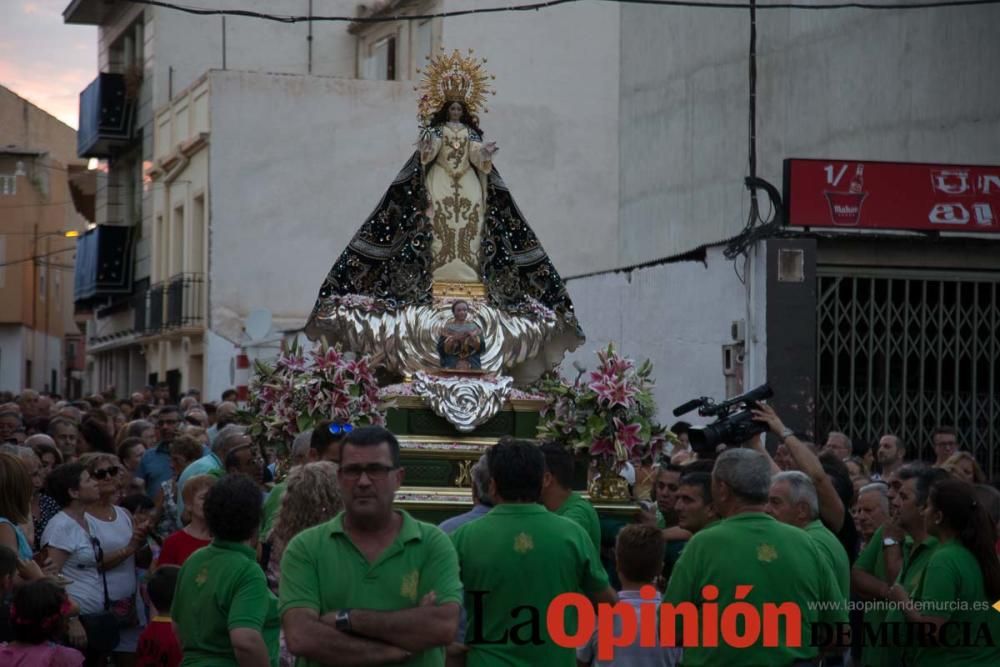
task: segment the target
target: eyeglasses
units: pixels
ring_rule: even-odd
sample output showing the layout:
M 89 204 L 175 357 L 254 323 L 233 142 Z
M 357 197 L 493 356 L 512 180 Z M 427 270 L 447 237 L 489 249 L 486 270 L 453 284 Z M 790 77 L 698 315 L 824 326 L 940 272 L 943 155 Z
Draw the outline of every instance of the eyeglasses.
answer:
M 337 436 L 342 434 L 344 435 L 348 434 L 353 431 L 353 427 L 350 423 L 341 424 L 334 422 L 329 425 L 328 429 L 330 434 Z
M 97 469 L 92 472 L 92 477 L 98 480 L 103 480 L 110 476 L 112 478 L 116 477 L 119 472 L 119 468 L 116 466 L 104 469 Z
M 368 465 L 349 465 L 340 467 L 340 472 L 346 479 L 353 480 L 358 480 L 363 473 L 371 480 L 382 480 L 386 479 L 390 471 L 397 469 L 395 466 L 380 464 L 370 464 Z

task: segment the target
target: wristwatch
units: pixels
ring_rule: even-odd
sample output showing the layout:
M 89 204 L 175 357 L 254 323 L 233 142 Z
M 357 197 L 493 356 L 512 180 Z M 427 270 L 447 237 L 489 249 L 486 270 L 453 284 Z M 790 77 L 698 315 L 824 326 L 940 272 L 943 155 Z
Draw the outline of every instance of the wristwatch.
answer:
M 885 537 L 882 542 L 884 546 L 894 546 L 900 543 L 892 537 Z
M 794 431 L 787 427 L 782 429 L 780 437 L 781 441 L 783 442 L 790 436 L 794 435 Z
M 351 631 L 351 622 L 350 617 L 351 609 L 343 609 L 338 611 L 335 617 L 335 629 L 341 632 L 350 633 Z

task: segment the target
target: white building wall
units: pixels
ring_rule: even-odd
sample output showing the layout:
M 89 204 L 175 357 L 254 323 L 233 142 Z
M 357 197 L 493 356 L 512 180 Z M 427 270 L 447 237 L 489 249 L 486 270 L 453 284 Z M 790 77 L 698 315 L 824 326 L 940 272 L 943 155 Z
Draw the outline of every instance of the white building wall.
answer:
M 237 350 L 232 342 L 211 331 L 206 331 L 204 336 L 205 380 L 202 395 L 204 401 L 220 401 L 222 393 L 228 389 L 234 388 L 233 365 Z
M 572 380 L 576 372 L 571 364 L 575 361 L 592 371 L 597 365 L 596 353 L 613 341 L 621 353 L 641 361 L 648 358 L 654 363 L 655 395 L 662 423 L 672 423 L 671 409 L 690 399 L 701 396 L 725 397 L 726 386 L 722 363 L 722 347 L 732 342 L 730 327 L 732 320 L 743 318 L 746 308 L 746 290 L 734 273 L 732 263 L 724 259 L 719 249 L 708 249 L 705 261 L 682 261 L 629 271 L 605 273 L 569 280 L 568 288 L 588 341 L 562 364 L 563 375 Z M 693 414 L 684 418 L 695 423 L 704 422 Z
M 1000 94 L 993 63 L 1000 62 L 1000 42 L 996 38 L 1000 7 L 988 6 L 904 11 L 805 11 L 771 10 L 758 12 L 758 174 L 780 188 L 782 159 L 790 157 L 995 164 L 1000 153 Z M 748 171 L 748 17 L 746 12 L 625 5 L 621 7 L 621 242 L 623 265 L 671 256 L 736 235 L 746 220 L 748 198 L 742 182 Z
M 487 58 L 487 68 L 495 77 L 496 96 L 488 100 L 489 113 L 481 116 L 481 129 L 501 148 L 495 163 L 523 212 L 563 277 L 621 266 L 618 240 L 619 156 L 619 7 L 613 3 L 580 3 L 537 12 L 517 12 L 444 19 L 442 44 L 447 50 L 475 48 L 475 54 Z M 443 10 L 467 9 L 469 4 L 458 0 L 444 0 Z M 476 3 L 477 8 L 510 4 L 492 0 Z
M 210 73 L 211 145 L 210 327 L 222 336 L 237 341 L 244 317 L 254 308 L 270 308 L 279 330 L 303 326 L 324 276 L 412 152 L 416 137 L 415 104 L 411 83 L 214 71 Z M 520 99 L 536 98 L 534 106 L 497 95 L 486 118 L 499 120 L 495 136 L 504 147 L 498 166 L 528 219 L 551 252 L 562 274 L 593 267 L 601 253 L 601 234 L 613 234 L 615 178 L 613 161 L 590 165 L 575 159 L 584 144 L 595 141 L 592 127 L 576 122 L 577 106 L 552 107 L 540 100 L 538 91 L 522 90 Z M 504 143 L 504 122 L 512 141 Z
M 0 325 L 0 391 L 10 391 L 18 394 L 24 387 L 24 368 L 25 342 L 24 338 L 27 328 L 19 325 Z
M 158 109 L 170 100 L 171 96 L 185 89 L 209 69 L 225 69 L 283 73 L 307 74 L 309 68 L 308 23 L 289 24 L 243 17 L 199 16 L 164 8 L 152 8 L 156 28 L 153 107 Z M 354 37 L 347 33 L 345 23 L 313 22 L 313 73 L 321 75 L 352 76 L 354 71 Z M 309 14 L 309 0 L 283 0 L 280 4 L 269 0 L 189 0 L 183 5 L 194 8 L 235 9 L 304 16 Z M 314 15 L 354 15 L 358 4 L 352 0 L 313 0 Z

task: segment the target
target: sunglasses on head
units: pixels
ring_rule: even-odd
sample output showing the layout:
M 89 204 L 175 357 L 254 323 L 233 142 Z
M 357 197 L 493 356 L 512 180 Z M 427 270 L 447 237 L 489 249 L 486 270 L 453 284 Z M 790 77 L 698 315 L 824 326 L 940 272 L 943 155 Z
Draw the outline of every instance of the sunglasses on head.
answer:
M 341 424 L 333 422 L 329 425 L 328 429 L 331 434 L 336 436 L 349 434 L 353 430 L 353 426 L 349 423 Z
M 110 476 L 113 478 L 117 476 L 119 472 L 119 468 L 117 466 L 113 466 L 113 467 L 101 469 L 95 469 L 92 473 L 92 477 L 98 480 L 103 480 Z

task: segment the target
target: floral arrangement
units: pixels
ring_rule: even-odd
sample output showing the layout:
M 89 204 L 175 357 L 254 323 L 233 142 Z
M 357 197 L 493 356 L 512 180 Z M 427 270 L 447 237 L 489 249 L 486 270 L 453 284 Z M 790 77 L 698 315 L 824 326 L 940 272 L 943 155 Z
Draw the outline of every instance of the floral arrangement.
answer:
M 599 366 L 584 379 L 586 371 L 582 370 L 575 383 L 571 384 L 559 376 L 542 381 L 540 389 L 549 397 L 539 423 L 538 438 L 561 443 L 577 452 L 586 451 L 593 460 L 618 470 L 627 463 L 641 459 L 649 450 L 658 451 L 666 441 L 675 439 L 673 434 L 655 421 L 656 406 L 652 394 L 652 364 L 647 360 L 637 367 L 632 359 L 621 357 L 610 343 L 605 350 L 598 352 Z
M 322 420 L 332 419 L 350 423 L 355 426 L 384 425 L 386 416 L 379 406 L 379 388 L 368 358 L 344 354 L 338 347 L 329 347 L 322 343 L 307 353 L 296 342 L 284 347 L 273 363 L 256 361 L 249 389 L 249 433 L 258 443 L 286 447 L 297 434 L 309 429 Z

